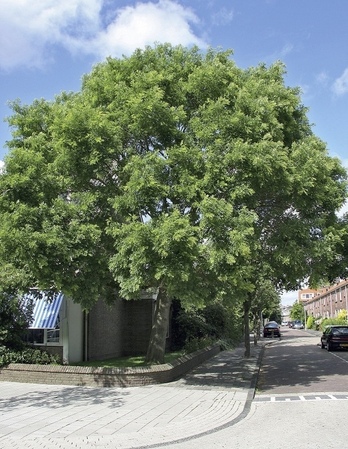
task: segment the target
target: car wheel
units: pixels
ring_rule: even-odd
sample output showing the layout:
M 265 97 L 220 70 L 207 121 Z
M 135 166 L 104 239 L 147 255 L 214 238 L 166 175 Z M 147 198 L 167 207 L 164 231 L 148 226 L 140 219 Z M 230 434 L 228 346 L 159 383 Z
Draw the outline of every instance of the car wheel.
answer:
M 324 349 L 325 347 L 324 343 L 322 341 L 321 343 L 321 349 Z
M 327 345 L 327 351 L 330 351 L 328 352 L 332 351 L 332 346 L 330 342 L 328 340 Z

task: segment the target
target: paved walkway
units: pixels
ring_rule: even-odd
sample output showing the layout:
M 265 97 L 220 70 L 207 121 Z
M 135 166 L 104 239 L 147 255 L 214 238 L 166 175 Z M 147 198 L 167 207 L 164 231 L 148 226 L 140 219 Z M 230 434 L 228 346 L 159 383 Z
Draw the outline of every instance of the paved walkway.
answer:
M 224 351 L 176 382 L 153 386 L 126 388 L 102 388 L 58 386 L 4 382 L 0 382 L 0 449 L 77 448 L 111 448 L 115 449 L 166 447 L 181 442 L 189 441 L 201 435 L 214 432 L 241 420 L 248 413 L 253 396 L 263 342 L 257 347 L 252 346 L 252 357 L 247 359 L 243 356 L 245 350 L 242 346 L 230 351 Z

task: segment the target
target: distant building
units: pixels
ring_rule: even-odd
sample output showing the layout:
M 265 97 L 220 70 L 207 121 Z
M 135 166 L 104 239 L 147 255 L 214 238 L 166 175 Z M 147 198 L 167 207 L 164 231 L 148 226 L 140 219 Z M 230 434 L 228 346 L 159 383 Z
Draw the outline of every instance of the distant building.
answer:
M 290 321 L 290 314 L 292 306 L 282 306 L 281 308 L 282 322 L 286 322 Z
M 343 310 L 348 310 L 348 280 L 338 280 L 333 284 L 322 288 L 318 290 L 299 290 L 299 300 L 303 302 L 307 317 L 308 316 L 312 316 L 317 319 L 322 318 L 335 318 Z M 306 295 L 311 295 L 307 300 Z
M 318 290 L 310 289 L 303 289 L 298 291 L 298 302 L 300 303 L 304 303 L 308 301 L 318 294 L 319 292 Z

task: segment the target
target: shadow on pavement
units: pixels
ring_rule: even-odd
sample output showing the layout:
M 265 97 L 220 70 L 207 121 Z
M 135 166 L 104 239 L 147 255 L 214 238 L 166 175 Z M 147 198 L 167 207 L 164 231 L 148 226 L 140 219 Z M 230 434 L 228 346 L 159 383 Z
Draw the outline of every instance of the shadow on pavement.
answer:
M 266 346 L 263 355 L 257 385 L 257 391 L 259 394 L 270 393 L 279 393 L 293 391 L 322 391 L 328 388 L 331 389 L 325 391 L 347 391 L 347 365 L 341 358 L 333 356 L 333 354 L 321 349 L 319 345 L 319 339 L 312 335 L 301 334 L 297 335 L 289 335 L 276 343 Z
M 50 392 L 40 391 L 32 391 L 29 393 L 18 395 L 4 399 L 0 399 L 0 408 L 9 409 L 21 408 L 23 406 L 44 407 L 52 409 L 74 406 L 80 406 L 104 404 L 111 408 L 119 407 L 123 405 L 123 401 L 122 398 L 129 394 L 126 390 L 122 391 L 118 390 L 101 388 L 71 387 L 67 387 L 65 388 L 57 388 L 57 390 L 50 389 Z
M 251 351 L 251 358 L 244 358 L 245 347 L 241 346 L 230 351 L 224 351 L 219 354 L 190 372 L 176 383 L 178 385 L 207 388 L 245 389 L 250 388 L 250 384 L 255 374 L 258 365 L 257 361 L 262 348 L 260 345 L 256 347 L 252 346 Z

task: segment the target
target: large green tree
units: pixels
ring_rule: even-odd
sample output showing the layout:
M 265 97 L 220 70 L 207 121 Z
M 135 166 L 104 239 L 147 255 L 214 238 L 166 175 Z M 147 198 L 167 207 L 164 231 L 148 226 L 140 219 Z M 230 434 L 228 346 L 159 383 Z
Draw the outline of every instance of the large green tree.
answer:
M 286 87 L 284 83 L 284 67 L 280 63 L 243 70 L 235 66 L 229 52 L 160 45 L 137 51 L 128 58 L 110 59 L 98 65 L 84 77 L 81 92 L 74 94 L 61 94 L 52 102 L 36 101 L 30 106 L 13 103 L 14 114 L 8 121 L 14 129 L 1 185 L 0 260 L 21 289 L 24 285 L 63 291 L 87 307 L 99 298 L 111 301 L 117 294 L 125 298 L 137 298 L 144 287 L 157 289 L 156 311 L 147 357 L 147 361 L 162 361 L 170 307 L 174 297 L 180 298 L 184 306 L 192 304 L 199 306 L 214 298 L 244 302 L 246 356 L 249 352 L 249 312 L 257 294 L 261 272 L 276 289 L 294 288 L 300 280 L 315 274 L 325 252 L 333 246 L 328 228 L 335 229 L 335 212 L 343 203 L 345 196 L 345 172 L 337 159 L 329 157 L 325 144 L 313 135 L 297 89 Z M 13 289 L 13 283 L 3 275 L 1 281 Z

